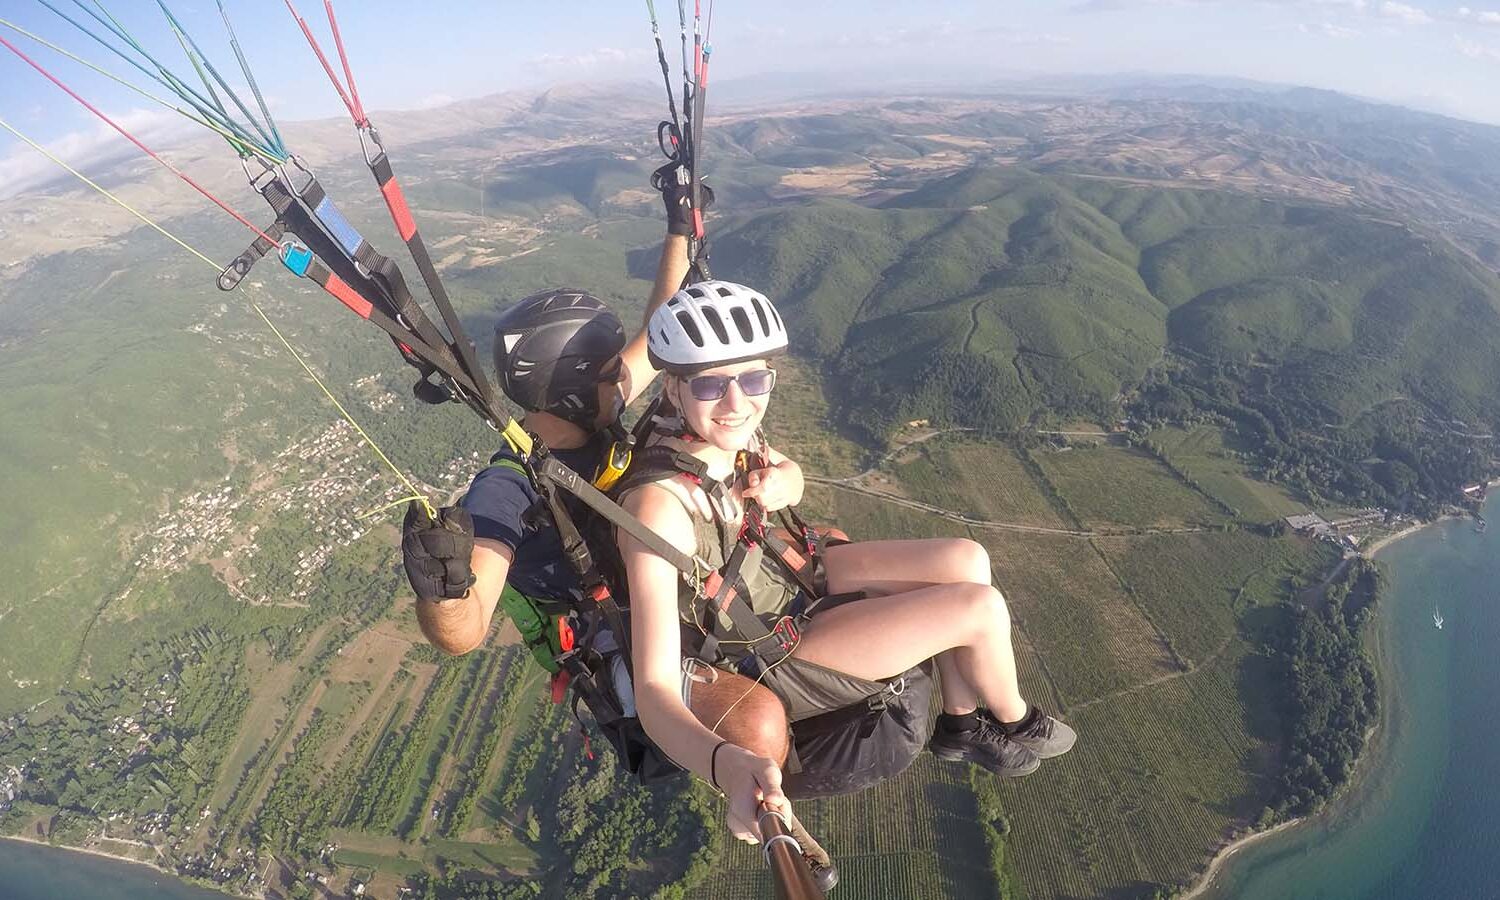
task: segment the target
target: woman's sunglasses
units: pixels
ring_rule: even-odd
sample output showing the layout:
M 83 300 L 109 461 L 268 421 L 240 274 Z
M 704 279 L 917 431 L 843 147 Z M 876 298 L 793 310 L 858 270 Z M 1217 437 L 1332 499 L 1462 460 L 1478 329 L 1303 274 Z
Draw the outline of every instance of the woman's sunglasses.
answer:
M 735 376 L 712 374 L 699 375 L 689 379 L 688 384 L 692 395 L 696 400 L 706 402 L 719 400 L 726 396 L 731 382 L 737 382 L 741 391 L 748 396 L 761 396 L 769 393 L 775 385 L 776 373 L 774 369 L 764 368 L 743 372 Z

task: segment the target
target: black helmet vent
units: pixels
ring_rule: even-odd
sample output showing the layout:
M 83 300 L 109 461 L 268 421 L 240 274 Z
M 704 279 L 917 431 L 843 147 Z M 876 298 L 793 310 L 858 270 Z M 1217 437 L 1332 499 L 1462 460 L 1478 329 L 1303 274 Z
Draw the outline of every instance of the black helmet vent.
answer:
M 730 311 L 731 318 L 739 332 L 741 339 L 748 343 L 753 341 L 756 336 L 748 316 L 742 308 L 736 307 Z
M 704 317 L 715 334 L 721 345 L 729 345 L 729 337 L 723 321 L 723 317 L 717 310 L 710 307 L 704 307 Z
M 676 318 L 689 338 L 696 346 L 701 347 L 706 346 L 703 335 L 697 324 L 689 313 L 685 312 L 677 312 Z M 667 337 L 663 334 L 664 342 Z
M 752 295 L 750 299 L 752 305 L 760 322 L 761 329 L 761 333 L 766 334 L 770 332 L 770 328 L 765 309 L 759 298 Z

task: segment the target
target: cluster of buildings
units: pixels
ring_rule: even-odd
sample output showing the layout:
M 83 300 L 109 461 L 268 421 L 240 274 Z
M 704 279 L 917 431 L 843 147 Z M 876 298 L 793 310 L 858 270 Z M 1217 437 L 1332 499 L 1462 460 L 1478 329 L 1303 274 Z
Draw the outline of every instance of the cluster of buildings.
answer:
M 246 501 L 245 494 L 235 491 L 232 485 L 227 484 L 210 490 L 195 492 L 179 499 L 172 510 L 162 516 L 157 527 L 148 532 L 141 543 L 145 546 L 134 561 L 135 568 L 144 574 L 165 575 L 185 569 L 196 553 L 206 546 L 226 543 L 235 532 L 236 522 L 235 514 Z
M 15 802 L 18 790 L 25 779 L 25 764 L 18 768 L 11 765 L 0 764 L 0 814 L 8 812 Z
M 1331 521 L 1316 513 L 1307 513 L 1285 517 L 1283 521 L 1294 532 L 1305 536 L 1312 537 L 1334 544 L 1347 554 L 1357 553 L 1363 540 L 1361 536 L 1351 532 L 1356 529 L 1403 524 L 1406 519 L 1385 509 L 1368 508 L 1355 511 L 1350 515 Z
M 243 848 L 229 855 L 222 855 L 212 850 L 205 854 L 196 854 L 186 857 L 177 865 L 176 870 L 179 875 L 209 881 L 221 886 L 232 887 L 240 893 L 259 893 L 265 886 L 261 860 L 253 851 Z

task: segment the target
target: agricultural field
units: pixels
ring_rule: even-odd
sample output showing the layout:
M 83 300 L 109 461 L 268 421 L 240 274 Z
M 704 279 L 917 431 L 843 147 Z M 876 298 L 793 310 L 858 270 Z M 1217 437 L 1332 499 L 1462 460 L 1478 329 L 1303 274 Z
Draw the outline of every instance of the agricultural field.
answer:
M 983 532 L 975 528 L 975 535 L 989 550 L 997 584 L 1009 603 L 1015 624 L 1033 646 L 1046 669 L 1064 709 L 1099 698 L 1180 669 L 1180 664 L 1170 655 L 1161 636 L 1087 539 L 1061 536 Z
M 794 357 L 783 357 L 776 360 L 777 378 L 773 404 L 764 425 L 768 441 L 774 448 L 795 460 L 808 472 L 827 477 L 847 477 L 863 470 L 870 451 L 843 433 L 834 419 L 824 380 L 817 367 Z
M 941 437 L 918 444 L 900 453 L 887 465 L 907 496 L 977 518 L 1023 525 L 1062 529 L 1070 527 L 1015 451 L 1004 444 Z
M 1190 664 L 1200 664 L 1223 649 L 1238 631 L 1238 616 L 1251 606 L 1268 604 L 1290 595 L 1300 574 L 1333 564 L 1329 545 L 1297 537 L 1267 538 L 1244 530 L 1225 533 L 1099 537 L 1092 541 L 1166 637 L 1177 654 Z
M 1261 813 L 1274 760 L 1270 749 L 1278 736 L 1246 712 L 1244 692 L 1256 659 L 1237 643 L 1209 666 L 1139 687 L 1105 701 L 1073 708 L 1066 717 L 1081 735 L 1075 750 L 1022 780 L 1000 783 L 1000 797 L 1011 829 L 1005 840 L 1007 853 L 1027 897 L 1150 896 L 1155 885 L 1185 885 L 1223 838 Z M 1269 690 L 1270 684 L 1251 684 L 1254 690 Z
M 985 841 L 974 823 L 978 810 L 965 766 L 942 763 L 925 754 L 904 774 L 859 795 L 798 803 L 796 812 L 810 833 L 835 857 L 840 869 L 839 895 L 868 900 L 880 898 L 974 898 L 996 896 L 994 876 L 988 864 Z M 717 837 L 720 877 L 689 895 L 694 900 L 763 900 L 775 893 L 759 848 L 744 845 Z
M 1215 426 L 1201 425 L 1190 429 L 1168 426 L 1153 431 L 1146 437 L 1176 468 L 1197 482 L 1203 491 L 1234 510 L 1246 521 L 1268 522 L 1305 511 L 1306 505 L 1295 498 L 1284 487 L 1255 479 L 1249 474 L 1234 436 Z
M 1037 450 L 1031 454 L 1068 509 L 1083 527 L 1093 530 L 1146 529 L 1174 529 L 1217 526 L 1227 521 L 1227 515 L 1202 494 L 1188 486 L 1158 460 L 1142 450 L 1112 446 L 1098 446 L 1056 450 Z

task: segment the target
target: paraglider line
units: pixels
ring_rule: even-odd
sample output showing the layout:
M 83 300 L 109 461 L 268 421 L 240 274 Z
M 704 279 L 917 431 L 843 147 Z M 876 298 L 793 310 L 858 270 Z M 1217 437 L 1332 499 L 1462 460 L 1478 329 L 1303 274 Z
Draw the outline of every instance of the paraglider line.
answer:
M 74 99 L 149 156 L 256 234 L 276 246 L 281 246 L 281 242 L 270 237 L 260 228 L 199 184 L 189 176 L 161 157 L 138 139 L 36 62 L 4 37 L 0 35 L 0 43 Z
M 413 495 L 410 499 L 419 500 L 430 516 L 436 519 L 437 513 L 427 498 L 405 473 L 395 465 L 374 440 L 354 418 L 278 328 L 258 303 L 248 297 L 247 302 L 283 346 L 340 414 L 383 463 Z M 45 147 L 0 118 L 0 126 L 58 165 L 79 180 L 217 271 L 222 268 L 219 264 L 117 196 L 84 175 Z
M 249 153 L 276 164 L 284 162 L 283 158 L 268 153 L 257 144 L 242 140 L 240 136 L 207 119 L 186 110 L 170 101 L 150 92 L 111 72 L 1 17 L 0 27 L 5 27 L 115 82 L 139 95 L 179 114 L 190 121 L 214 131 L 231 143 L 239 151 Z

